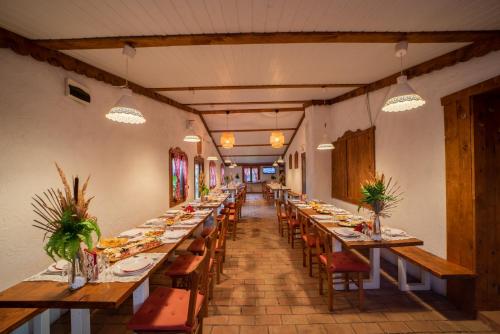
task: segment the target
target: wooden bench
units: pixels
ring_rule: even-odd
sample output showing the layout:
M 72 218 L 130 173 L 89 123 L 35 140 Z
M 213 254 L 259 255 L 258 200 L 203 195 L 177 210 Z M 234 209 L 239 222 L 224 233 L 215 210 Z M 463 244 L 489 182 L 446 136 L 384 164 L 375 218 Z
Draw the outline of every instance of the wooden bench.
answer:
M 396 247 L 389 249 L 398 256 L 398 277 L 399 287 L 401 291 L 428 290 L 430 289 L 430 273 L 441 279 L 472 279 L 477 275 L 471 270 L 459 265 L 448 261 L 418 247 L 412 246 L 406 247 Z M 417 283 L 407 283 L 407 261 L 422 268 L 421 278 L 421 282 Z
M 29 333 L 29 328 L 24 331 L 20 327 L 24 325 L 29 326 L 28 322 L 34 318 L 33 329 L 33 333 L 45 333 L 42 328 L 48 324 L 50 326 L 49 312 L 44 309 L 36 308 L 0 308 L 0 334 L 4 334 L 12 332 L 19 328 L 19 332 Z M 45 317 L 45 319 L 41 318 Z

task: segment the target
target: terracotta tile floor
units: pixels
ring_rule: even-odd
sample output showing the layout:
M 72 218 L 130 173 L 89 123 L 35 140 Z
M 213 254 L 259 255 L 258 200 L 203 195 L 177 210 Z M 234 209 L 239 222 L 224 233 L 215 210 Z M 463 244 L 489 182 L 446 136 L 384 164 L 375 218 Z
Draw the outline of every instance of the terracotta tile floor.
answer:
M 302 263 L 300 248 L 291 249 L 286 240 L 278 235 L 274 208 L 263 201 L 261 195 L 249 195 L 243 210 L 243 218 L 239 226 L 237 240 L 228 242 L 228 252 L 221 284 L 216 287 L 213 300 L 209 308 L 209 316 L 205 319 L 204 334 L 236 333 L 279 334 L 288 333 L 355 333 L 359 334 L 380 333 L 428 333 L 441 332 L 452 333 L 461 332 L 492 333 L 491 329 L 480 320 L 472 320 L 456 310 L 444 297 L 430 292 L 411 294 L 400 292 L 393 283 L 383 278 L 381 290 L 366 290 L 365 311 L 361 313 L 357 307 L 357 293 L 337 291 L 335 295 L 335 312 L 328 313 L 325 297 L 318 295 L 317 277 L 310 278 Z M 94 311 L 92 315 L 92 333 L 127 333 L 125 325 L 130 316 L 132 302 L 128 301 L 118 310 Z M 69 316 L 64 316 L 52 326 L 53 333 L 69 333 Z M 151 281 L 151 289 L 156 284 L 168 284 L 160 273 Z M 395 269 L 387 267 L 388 271 Z

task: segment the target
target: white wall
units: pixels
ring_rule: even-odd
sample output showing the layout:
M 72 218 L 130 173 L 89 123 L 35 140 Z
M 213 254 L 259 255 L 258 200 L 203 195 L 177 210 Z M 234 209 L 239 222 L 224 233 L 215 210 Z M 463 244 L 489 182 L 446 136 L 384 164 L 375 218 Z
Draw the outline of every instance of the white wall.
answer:
M 287 186 L 291 188 L 292 191 L 299 193 L 303 193 L 302 184 L 302 168 L 303 168 L 300 156 L 306 150 L 305 143 L 305 121 L 303 121 L 296 134 L 294 140 L 291 144 L 287 151 L 287 154 L 283 158 L 285 162 L 286 170 L 286 182 Z M 289 163 L 289 156 L 291 153 L 293 162 L 295 165 L 294 155 L 297 151 L 299 155 L 299 164 L 298 169 L 290 168 Z
M 197 116 L 139 95 L 134 95 L 135 101 L 148 121 L 143 125 L 128 125 L 110 121 L 103 117 L 120 96 L 119 89 L 38 61 L 26 56 L 20 56 L 6 49 L 0 49 L 0 157 L 0 250 L 0 290 L 5 288 L 44 268 L 50 261 L 43 251 L 43 232 L 30 226 L 35 216 L 30 207 L 31 197 L 50 187 L 60 188 L 61 184 L 53 162 L 58 162 L 69 177 L 77 174 L 81 177 L 92 175 L 88 193 L 95 196 L 89 211 L 97 217 L 104 236 L 109 236 L 138 224 L 168 208 L 168 152 L 171 147 L 178 146 L 188 153 L 190 196 L 193 192 L 193 157 L 196 153 L 196 145 L 183 142 L 186 119 L 195 119 L 198 133 L 204 133 L 202 124 Z M 86 106 L 64 97 L 64 79 L 68 76 L 87 86 L 92 94 L 92 105 Z M 218 155 L 210 140 L 204 143 L 204 156 Z M 216 168 L 219 180 L 220 168 Z
M 440 99 L 444 96 L 491 78 L 500 74 L 500 51 L 486 55 L 408 81 L 426 101 L 426 106 L 410 112 L 396 113 L 379 112 L 389 91 L 388 87 L 369 94 L 369 104 L 365 95 L 327 107 L 313 106 L 306 109 L 305 136 L 294 139 L 293 147 L 306 146 L 307 166 L 307 193 L 310 198 L 328 199 L 337 205 L 353 212 L 357 212 L 357 206 L 331 198 L 331 154 L 315 150 L 321 137 L 323 123 L 327 119 L 330 139 L 334 140 L 349 130 L 366 129 L 371 125 L 367 107 L 368 104 L 376 129 L 376 170 L 397 181 L 404 193 L 404 199 L 394 211 L 391 218 L 383 220 L 382 224 L 401 228 L 424 241 L 424 248 L 437 255 L 446 258 L 446 215 L 444 125 L 443 110 Z M 433 288 L 440 292 L 444 292 L 444 283 L 434 279 Z

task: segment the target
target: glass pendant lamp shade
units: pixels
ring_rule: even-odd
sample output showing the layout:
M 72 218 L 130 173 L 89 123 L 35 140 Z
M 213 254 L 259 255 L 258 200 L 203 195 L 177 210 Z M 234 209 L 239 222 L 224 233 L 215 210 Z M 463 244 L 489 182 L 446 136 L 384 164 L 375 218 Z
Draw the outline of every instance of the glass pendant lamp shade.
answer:
M 220 144 L 221 144 L 223 148 L 228 149 L 233 148 L 233 147 L 235 143 L 235 138 L 233 133 L 231 132 L 223 132 L 220 138 Z
M 226 159 L 225 161 L 224 159 L 224 163 L 229 164 L 231 163 L 231 160 L 230 159 Z
M 324 126 L 324 130 L 322 138 L 319 145 L 317 146 L 317 150 L 332 150 L 335 148 L 327 134 L 327 125 L 325 121 Z
M 426 103 L 424 99 L 416 93 L 414 89 L 408 84 L 406 75 L 402 75 L 397 78 L 397 83 L 390 93 L 389 97 L 382 108 L 383 112 L 398 112 L 411 110 L 422 106 Z
M 279 164 L 283 164 L 284 162 L 284 161 L 281 156 L 276 162 Z
M 275 161 L 272 166 L 277 167 L 278 165 L 279 164 Z
M 188 120 L 186 123 L 186 129 L 188 130 L 188 134 L 185 136 L 183 140 L 186 142 L 195 143 L 197 143 L 201 141 L 201 138 L 197 135 L 195 133 L 193 127 L 194 120 Z
M 133 124 L 142 124 L 146 122 L 146 120 L 133 101 L 132 92 L 130 89 L 125 87 L 121 89 L 122 93 L 121 97 L 105 116 L 109 119 L 113 121 L 124 123 Z
M 283 147 L 285 140 L 283 132 L 279 131 L 273 131 L 270 136 L 270 143 L 273 148 L 279 148 Z
M 218 158 L 215 156 L 209 156 L 208 158 L 207 156 L 207 161 L 218 161 Z

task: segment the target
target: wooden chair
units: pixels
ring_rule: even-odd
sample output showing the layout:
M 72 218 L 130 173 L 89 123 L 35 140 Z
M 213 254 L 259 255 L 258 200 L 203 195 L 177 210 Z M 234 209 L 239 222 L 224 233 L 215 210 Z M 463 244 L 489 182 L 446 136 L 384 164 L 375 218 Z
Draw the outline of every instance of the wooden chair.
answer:
M 286 212 L 283 207 L 283 202 L 279 200 L 275 200 L 275 204 L 277 217 L 278 227 L 278 232 L 283 238 L 284 234 L 284 226 L 286 226 L 288 221 L 288 217 Z
M 164 287 L 158 288 L 154 290 L 139 309 L 133 316 L 127 327 L 131 330 L 137 333 L 149 333 L 153 332 L 172 333 L 201 333 L 203 328 L 203 319 L 207 314 L 207 302 L 209 267 L 210 254 L 207 249 L 193 268 L 190 274 L 192 283 L 189 290 Z
M 189 279 L 194 269 L 198 267 L 198 263 L 202 260 L 202 256 L 191 254 L 182 254 L 177 257 L 165 272 L 165 275 L 170 277 L 172 280 L 172 287 L 176 289 L 179 285 L 179 280 L 183 281 L 187 287 L 190 284 Z M 216 269 L 215 266 L 215 243 L 218 232 L 217 228 L 214 228 L 210 234 L 205 239 L 205 248 L 204 253 L 208 251 L 209 257 L 209 273 L 208 278 L 210 290 L 209 298 L 211 297 L 215 280 Z
M 303 267 L 308 266 L 309 272 L 309 276 L 312 277 L 313 275 L 313 264 L 318 264 L 313 262 L 313 258 L 317 257 L 312 255 L 316 255 L 316 239 L 318 238 L 312 225 L 307 217 L 299 213 L 298 219 L 300 224 L 300 230 L 302 242 L 302 247 Z M 320 242 L 322 246 L 324 244 Z
M 300 227 L 300 223 L 293 213 L 291 205 L 289 203 L 285 203 L 285 207 L 287 218 L 287 225 L 286 223 L 287 231 L 288 243 L 290 243 L 292 248 L 294 248 L 294 244 L 296 239 L 300 239 L 301 238 Z
M 233 241 L 236 240 L 237 229 L 237 225 L 239 222 L 241 214 L 241 209 L 242 203 L 240 199 L 237 199 L 235 206 L 234 211 L 230 211 L 228 219 L 229 221 L 229 225 L 231 225 L 232 239 Z
M 226 240 L 229 221 L 229 215 L 222 215 L 221 220 L 218 237 L 216 242 L 215 251 L 215 259 L 217 272 L 216 279 L 217 284 L 221 283 L 220 282 L 220 276 L 223 272 L 223 266 L 225 261 L 226 251 Z
M 350 251 L 346 251 L 332 252 L 332 237 L 329 232 L 317 227 L 316 232 L 317 236 L 316 241 L 316 249 L 319 268 L 319 293 L 323 295 L 323 276 L 326 276 L 328 293 L 328 309 L 333 312 L 333 301 L 334 295 L 333 276 L 338 273 L 342 274 L 345 289 L 349 291 L 349 283 L 351 281 L 358 286 L 359 300 L 359 308 L 363 309 L 364 294 L 363 285 L 363 274 L 369 273 L 370 269 L 369 264 L 364 261 L 357 255 Z M 351 279 L 350 275 L 356 275 L 355 279 Z

